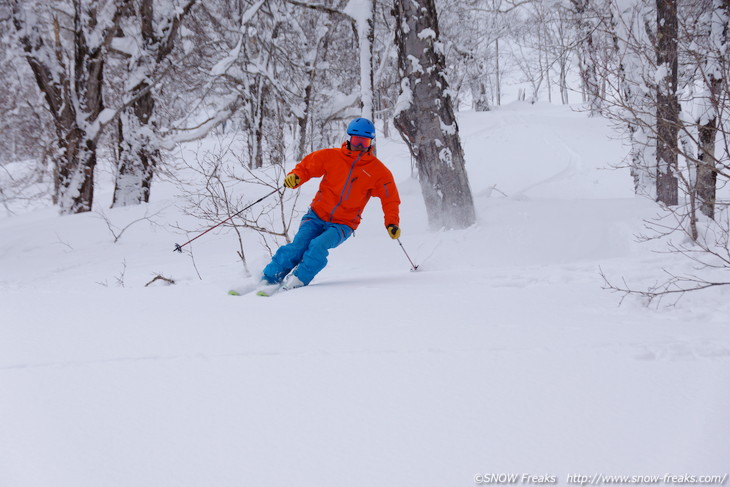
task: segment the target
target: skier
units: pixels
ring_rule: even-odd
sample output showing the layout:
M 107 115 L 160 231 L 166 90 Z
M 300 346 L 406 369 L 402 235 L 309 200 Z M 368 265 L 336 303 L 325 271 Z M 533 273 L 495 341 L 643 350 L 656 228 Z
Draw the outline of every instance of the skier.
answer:
M 341 147 L 318 150 L 306 156 L 284 179 L 284 185 L 291 189 L 297 188 L 312 178 L 322 177 L 318 191 L 301 221 L 299 229 L 292 242 L 279 248 L 263 271 L 258 293 L 264 295 L 279 287 L 286 290 L 308 285 L 316 275 L 326 266 L 329 250 L 338 246 L 351 236 L 360 223 L 362 211 L 372 195 L 380 198 L 384 215 L 384 224 L 391 239 L 398 239 L 401 232 L 399 228 L 399 195 L 391 173 L 382 162 L 372 154 L 375 127 L 369 119 L 357 118 L 350 122 L 347 129 L 348 139 Z

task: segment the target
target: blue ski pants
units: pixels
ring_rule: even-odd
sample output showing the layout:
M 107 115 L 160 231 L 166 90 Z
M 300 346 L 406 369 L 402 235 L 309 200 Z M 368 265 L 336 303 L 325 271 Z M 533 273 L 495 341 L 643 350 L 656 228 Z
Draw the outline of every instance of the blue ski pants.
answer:
M 303 217 L 298 231 L 292 242 L 279 248 L 274 255 L 270 263 L 264 268 L 263 277 L 271 283 L 281 282 L 296 266 L 294 273 L 306 286 L 326 265 L 329 249 L 333 249 L 341 244 L 352 235 L 353 229 L 346 225 L 323 221 L 310 209 Z

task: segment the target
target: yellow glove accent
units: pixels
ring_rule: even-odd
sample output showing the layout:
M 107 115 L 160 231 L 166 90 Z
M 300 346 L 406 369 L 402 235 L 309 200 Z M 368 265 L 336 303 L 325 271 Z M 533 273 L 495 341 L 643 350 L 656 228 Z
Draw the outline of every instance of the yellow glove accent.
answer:
M 393 239 L 397 239 L 400 237 L 401 231 L 399 227 L 396 225 L 392 224 L 387 226 L 387 228 L 389 236 Z
M 300 182 L 300 179 L 298 175 L 292 173 L 288 175 L 287 175 L 284 180 L 284 184 L 287 188 L 291 188 L 292 189 L 298 186 Z

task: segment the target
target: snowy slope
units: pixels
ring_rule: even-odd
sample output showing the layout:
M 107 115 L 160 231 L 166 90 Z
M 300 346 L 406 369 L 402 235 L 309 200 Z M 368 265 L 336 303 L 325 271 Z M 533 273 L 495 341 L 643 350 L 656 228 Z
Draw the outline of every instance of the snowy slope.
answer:
M 237 241 L 229 231 L 212 232 L 193 244 L 200 280 L 189 258 L 172 252 L 173 243 L 185 238 L 168 225 L 183 221 L 172 187 L 159 185 L 149 206 L 104 211 L 119 226 L 152 212 L 163 225 L 133 224 L 116 244 L 99 215 L 58 216 L 48 207 L 0 221 L 0 487 L 160 486 L 470 486 L 484 474 L 554 475 L 559 484 L 567 484 L 569 474 L 665 475 L 720 475 L 730 472 L 730 290 L 720 289 L 685 297 L 672 307 L 648 308 L 603 290 L 598 270 L 639 283 L 652 283 L 662 267 L 680 265 L 633 238 L 656 209 L 651 202 L 633 197 L 628 173 L 606 168 L 621 161 L 624 150 L 603 121 L 560 107 L 517 103 L 489 113 L 462 113 L 460 123 L 479 223 L 463 231 L 428 230 L 418 184 L 410 178 L 409 153 L 400 140 L 379 140 L 379 156 L 392 168 L 402 194 L 402 242 L 422 271 L 412 273 L 403 251 L 385 235 L 378 200 L 372 202 L 355 237 L 331 254 L 330 264 L 309 287 L 267 298 L 226 296 L 229 287 L 250 282 L 235 259 Z M 261 269 L 268 255 L 263 248 L 248 246 L 252 268 Z M 177 281 L 175 286 L 143 286 L 158 272 Z M 307 184 L 299 203 L 304 210 L 317 185 Z

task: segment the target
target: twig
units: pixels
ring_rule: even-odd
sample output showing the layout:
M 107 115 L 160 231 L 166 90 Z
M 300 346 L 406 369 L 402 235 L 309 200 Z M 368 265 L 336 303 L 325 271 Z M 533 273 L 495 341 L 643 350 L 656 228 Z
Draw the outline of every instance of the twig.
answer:
M 188 250 L 188 254 L 191 259 L 194 268 L 200 280 L 202 281 L 203 279 L 197 267 L 194 257 L 192 249 L 192 245 L 191 245 Z
M 71 251 L 75 250 L 74 249 L 69 243 L 63 240 L 62 239 L 58 233 L 56 231 L 56 235 L 58 242 L 66 247 Z
M 664 269 L 662 269 L 670 278 L 660 283 L 656 283 L 644 290 L 635 289 L 628 285 L 624 277 L 623 279 L 623 286 L 614 285 L 605 274 L 603 270 L 599 266 L 599 273 L 605 284 L 604 289 L 624 294 L 619 302 L 619 306 L 627 296 L 634 295 L 642 297 L 647 299 L 647 304 L 651 304 L 656 299 L 661 299 L 664 297 L 672 295 L 678 295 L 677 302 L 686 292 L 696 291 L 716 287 L 730 285 L 730 282 L 716 282 L 710 281 L 694 276 L 678 276 Z
M 176 284 L 176 283 L 173 279 L 165 277 L 161 274 L 157 274 L 154 278 L 147 283 L 146 283 L 144 287 L 147 287 L 159 280 L 166 282 L 172 285 Z
M 496 184 L 493 185 L 489 187 L 489 192 L 491 196 L 491 192 L 495 191 L 505 197 L 508 197 L 508 195 L 502 191 L 498 189 Z
M 117 226 L 113 224 L 108 216 L 103 212 L 97 212 L 97 216 L 103 220 L 114 238 L 113 243 L 117 243 L 125 232 L 127 230 L 133 225 L 142 221 L 149 221 L 153 225 L 160 225 L 151 219 L 159 214 L 164 210 L 160 210 L 151 215 L 150 216 L 147 209 L 144 216 L 132 221 L 119 230 Z
M 125 282 L 124 282 L 127 265 L 126 263 L 126 259 L 124 259 L 122 265 L 123 265 L 121 273 L 117 276 L 115 276 L 115 280 L 118 287 L 120 287 L 124 288 L 125 286 Z

